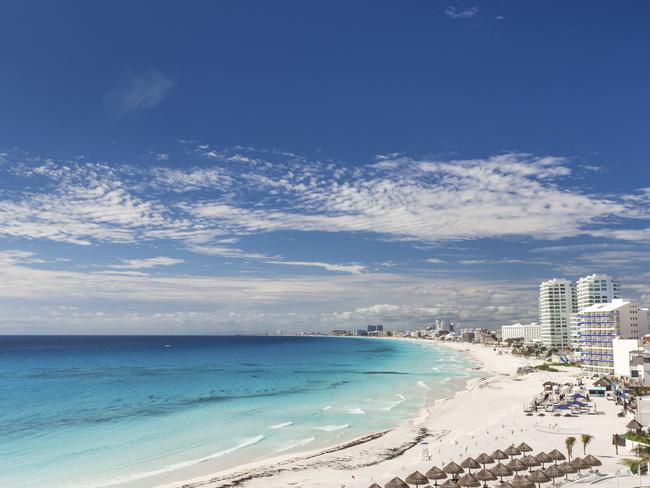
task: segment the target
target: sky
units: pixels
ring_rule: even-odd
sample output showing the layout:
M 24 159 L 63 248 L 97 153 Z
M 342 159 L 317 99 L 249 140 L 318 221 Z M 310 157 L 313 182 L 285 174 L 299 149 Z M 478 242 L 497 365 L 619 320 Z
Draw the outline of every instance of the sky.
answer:
M 442 315 L 467 328 L 536 320 L 538 282 L 555 277 L 574 279 L 595 272 L 619 277 L 623 296 L 650 306 L 650 63 L 650 3 L 643 1 L 354 1 L 108 1 L 4 1 L 0 16 L 0 333 L 190 334 L 322 331 L 381 323 L 394 328 L 420 328 Z

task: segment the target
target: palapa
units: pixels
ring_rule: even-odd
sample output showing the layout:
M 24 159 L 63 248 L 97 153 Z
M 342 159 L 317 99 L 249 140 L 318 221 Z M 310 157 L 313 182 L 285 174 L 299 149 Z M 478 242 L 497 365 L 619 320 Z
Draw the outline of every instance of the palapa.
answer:
M 474 476 L 477 480 L 485 482 L 484 483 L 484 488 L 487 488 L 487 481 L 492 481 L 497 480 L 497 476 L 490 470 L 483 468 L 474 474 Z
M 415 471 L 406 478 L 406 483 L 412 485 L 416 485 L 417 488 L 421 485 L 425 485 L 429 482 L 428 481 L 427 477 L 418 471 Z
M 640 430 L 644 427 L 635 419 L 632 419 L 626 426 L 627 429 L 630 430 Z
M 464 474 L 458 481 L 458 485 L 462 487 L 472 488 L 476 488 L 481 486 L 481 483 L 471 474 Z
M 480 469 L 481 467 L 479 463 L 477 461 L 470 457 L 469 457 L 462 461 L 460 466 L 469 470 L 474 469 Z
M 523 471 L 527 469 L 528 469 L 526 465 L 522 463 L 522 461 L 518 459 L 514 459 L 509 462 L 505 465 L 513 471 Z
M 540 453 L 534 456 L 542 465 L 546 463 L 554 462 L 553 461 L 553 460 L 549 455 L 544 452 L 540 452 Z
M 540 461 L 535 458 L 535 457 L 528 455 L 521 458 L 521 462 L 529 468 L 535 467 L 541 465 Z
M 368 488 L 381 488 L 381 486 L 376 483 L 374 483 Z
M 502 451 L 498 449 L 492 453 L 491 457 L 496 460 L 505 460 L 510 458 Z
M 561 452 L 556 449 L 554 449 L 548 453 L 549 457 L 555 461 L 564 461 L 566 458 Z
M 495 461 L 495 459 L 487 454 L 483 453 L 474 459 L 484 467 L 485 467 L 486 464 L 493 464 Z
M 552 478 L 544 473 L 543 471 L 539 470 L 535 470 L 530 473 L 527 477 L 533 482 L 538 484 L 551 482 Z
M 560 471 L 556 465 L 551 465 L 543 470 L 546 475 L 552 478 L 558 478 L 564 476 L 564 474 L 561 470 Z
M 512 486 L 509 482 L 505 481 L 501 481 L 494 487 L 497 488 L 512 488 Z
M 437 480 L 447 479 L 447 474 L 442 470 L 439 468 L 435 466 L 434 466 L 426 472 L 425 475 L 429 480 L 435 480 L 435 486 L 437 486 Z
M 582 458 L 578 457 L 576 457 L 570 461 L 570 464 L 579 471 L 583 469 L 587 469 L 590 467 Z
M 491 469 L 491 472 L 500 477 L 501 477 L 501 482 L 503 477 L 504 476 L 509 476 L 513 475 L 513 470 L 512 470 L 508 467 L 507 466 L 500 463 L 499 463 Z
M 535 488 L 535 485 L 531 480 L 524 476 L 517 475 L 512 479 L 510 483 L 512 487 L 513 488 Z
M 526 452 L 532 452 L 533 450 L 529 445 L 523 442 L 517 446 L 517 449 L 523 453 Z
M 521 454 L 521 450 L 517 449 L 513 444 L 503 451 L 503 452 L 509 456 L 516 456 Z
M 459 485 L 458 484 L 456 480 L 452 479 L 449 479 L 444 482 L 444 483 L 440 485 L 440 488 L 458 488 Z
M 410 488 L 403 480 L 398 477 L 396 477 L 384 485 L 384 488 Z
M 583 458 L 583 461 L 587 464 L 592 467 L 601 466 L 602 464 L 600 460 L 593 456 L 594 455 L 589 454 Z
M 464 469 L 456 463 L 452 461 L 446 465 L 442 468 L 445 473 L 455 475 L 462 473 L 464 473 Z
M 557 467 L 568 479 L 568 474 L 576 473 L 577 469 L 570 464 L 571 463 L 565 461 L 557 466 Z

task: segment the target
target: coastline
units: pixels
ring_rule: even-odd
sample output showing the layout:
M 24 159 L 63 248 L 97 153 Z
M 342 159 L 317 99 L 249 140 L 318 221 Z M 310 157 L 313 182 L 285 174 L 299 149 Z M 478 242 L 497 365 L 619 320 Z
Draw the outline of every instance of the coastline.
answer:
M 320 447 L 315 449 L 278 455 L 245 463 L 209 474 L 192 474 L 181 481 L 171 480 L 152 485 L 156 488 L 182 488 L 249 486 L 249 482 L 258 478 L 267 480 L 289 470 L 296 470 L 296 464 L 306 464 L 298 469 L 308 470 L 320 467 L 321 461 L 340 452 L 350 452 L 355 448 L 373 448 L 386 445 L 390 442 L 392 447 L 386 448 L 386 452 L 375 459 L 366 459 L 353 468 L 369 467 L 400 456 L 405 452 L 417 446 L 419 442 L 431 434 L 416 433 L 407 437 L 406 429 L 412 430 L 413 426 L 418 425 L 430 415 L 430 411 L 436 402 L 451 398 L 465 389 L 469 381 L 476 380 L 471 375 L 460 378 L 451 378 L 450 382 L 457 384 L 451 396 L 440 398 L 428 398 L 424 405 L 413 410 L 412 415 L 406 417 L 396 426 L 380 430 L 371 431 L 334 444 Z M 439 349 L 444 345 L 436 341 L 427 341 L 411 338 L 373 337 L 363 337 L 363 340 L 378 341 L 401 341 L 424 347 Z M 474 372 L 480 369 L 480 361 L 462 351 L 455 350 L 461 353 L 472 366 L 464 369 L 468 372 Z M 389 441 L 376 442 L 388 435 Z M 341 469 L 350 470 L 351 466 L 342 466 Z M 327 459 L 327 464 L 332 465 L 332 460 Z M 196 465 L 195 470 L 202 466 Z M 127 486 L 120 484 L 115 487 Z
M 189 476 L 183 482 L 171 481 L 158 484 L 156 488 L 217 488 L 234 487 L 261 488 L 293 486 L 306 487 L 344 486 L 348 488 L 366 487 L 373 482 L 383 483 L 395 476 L 405 477 L 414 470 L 425 470 L 435 464 L 439 466 L 453 460 L 458 462 L 468 456 L 504 448 L 514 442 L 527 442 L 537 450 L 562 449 L 565 435 L 578 435 L 582 432 L 596 434 L 590 450 L 603 461 L 603 469 L 618 470 L 621 456 L 616 457 L 610 444 L 611 435 L 602 435 L 603 431 L 621 432 L 628 419 L 617 418 L 615 406 L 603 399 L 597 399 L 597 407 L 604 415 L 568 419 L 527 417 L 523 413 L 523 404 L 539 392 L 544 381 L 572 381 L 580 371 L 570 367 L 558 373 L 540 372 L 519 376 L 515 374 L 517 368 L 537 362 L 507 354 L 498 354 L 488 347 L 475 344 L 432 342 L 413 339 L 387 339 L 392 340 L 408 340 L 437 347 L 449 348 L 465 354 L 475 365 L 480 377 L 464 379 L 463 387 L 447 398 L 433 399 L 394 429 L 374 433 L 328 448 L 276 457 L 243 465 L 208 476 Z M 431 461 L 422 461 L 422 441 L 427 442 Z

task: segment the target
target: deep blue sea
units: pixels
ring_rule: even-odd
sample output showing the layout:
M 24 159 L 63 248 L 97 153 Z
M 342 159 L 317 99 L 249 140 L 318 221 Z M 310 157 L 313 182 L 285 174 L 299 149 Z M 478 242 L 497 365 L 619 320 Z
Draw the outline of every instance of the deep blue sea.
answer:
M 160 483 L 184 479 L 190 472 L 204 474 L 273 456 L 322 448 L 400 424 L 431 398 L 447 397 L 459 388 L 472 365 L 458 353 L 408 341 L 353 338 L 304 337 L 69 336 L 0 336 L 0 487 L 150 487 Z

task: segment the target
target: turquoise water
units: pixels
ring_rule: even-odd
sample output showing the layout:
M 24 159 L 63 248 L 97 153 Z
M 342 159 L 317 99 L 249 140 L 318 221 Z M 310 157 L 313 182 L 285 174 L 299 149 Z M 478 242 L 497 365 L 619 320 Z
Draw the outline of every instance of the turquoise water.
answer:
M 145 487 L 182 479 L 190 472 L 204 474 L 269 457 L 331 446 L 371 432 L 393 427 L 412 415 L 429 398 L 441 398 L 452 394 L 469 374 L 471 365 L 458 353 L 408 341 L 316 337 L 0 337 L 0 487 Z

